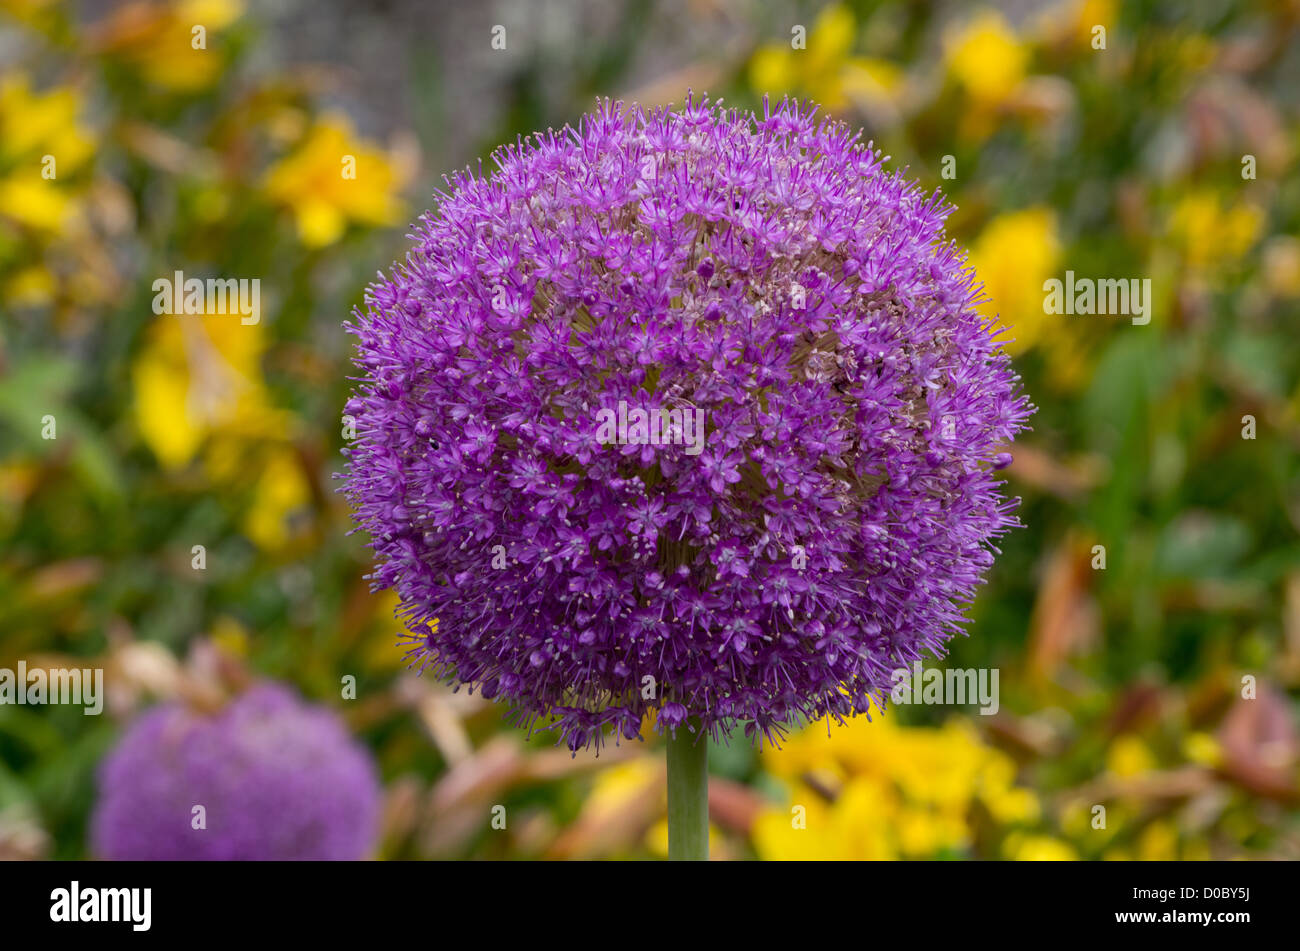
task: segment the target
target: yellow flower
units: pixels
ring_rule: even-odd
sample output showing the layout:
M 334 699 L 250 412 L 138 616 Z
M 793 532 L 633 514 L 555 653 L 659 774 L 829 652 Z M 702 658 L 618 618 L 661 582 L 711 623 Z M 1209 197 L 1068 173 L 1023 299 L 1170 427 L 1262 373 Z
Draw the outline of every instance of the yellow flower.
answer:
M 1004 848 L 1006 856 L 1016 861 L 1072 861 L 1078 859 L 1078 855 L 1069 844 L 1047 836 L 1014 834 L 1009 836 Z
M 28 267 L 18 272 L 6 283 L 4 297 L 10 306 L 17 308 L 45 306 L 53 299 L 55 292 L 55 282 L 53 276 L 44 267 Z
M 1071 838 L 1077 838 L 1088 831 L 1090 819 L 1090 814 L 1088 805 L 1079 800 L 1072 800 L 1065 804 L 1060 813 L 1060 829 Z
M 309 247 L 324 247 L 340 239 L 350 221 L 379 227 L 398 223 L 403 208 L 395 194 L 400 184 L 395 166 L 382 151 L 354 137 L 350 124 L 345 117 L 331 117 L 318 122 L 295 151 L 280 161 L 268 172 L 265 182 L 266 193 L 274 201 L 290 208 L 294 213 L 300 239 Z
M 1011 823 L 1035 819 L 1040 809 L 1032 791 L 1014 786 L 1015 765 L 1003 754 L 984 745 L 969 723 L 955 718 L 940 729 L 898 727 L 892 718 L 876 716 L 873 723 L 857 717 L 827 736 L 824 723 L 815 724 L 791 738 L 780 752 L 764 755 L 764 768 L 784 778 L 791 793 L 786 803 L 763 811 L 753 830 L 755 850 L 766 859 L 884 859 L 931 856 L 968 847 L 971 840 L 970 816 L 973 805 L 981 801 L 998 822 Z
M 178 92 L 195 92 L 210 86 L 220 74 L 225 62 L 212 47 L 213 36 L 242 16 L 243 6 L 239 0 L 181 0 L 176 4 L 130 3 L 118 9 L 98 30 L 97 48 L 130 64 L 150 83 Z
M 135 420 L 144 441 L 166 467 L 176 469 L 191 462 L 209 435 L 220 433 L 275 437 L 283 433 L 283 417 L 269 406 L 260 375 L 260 362 L 264 346 L 261 324 L 243 324 L 238 317 L 224 315 L 158 317 L 132 370 Z
M 779 97 L 787 93 L 806 95 L 828 110 L 837 111 L 852 101 L 860 103 L 887 102 L 896 96 L 901 86 L 902 73 L 895 65 L 882 60 L 850 55 L 858 27 L 851 10 L 836 3 L 821 12 L 806 39 L 807 49 L 794 49 L 789 41 L 766 44 L 755 53 L 750 65 L 750 83 L 756 91 Z
M 939 854 L 947 850 L 961 848 L 967 845 L 970 839 L 970 829 L 963 810 L 958 812 L 913 807 L 901 809 L 897 825 L 899 843 L 902 853 L 909 857 L 924 858 Z
M 1187 194 L 1178 201 L 1170 216 L 1169 229 L 1176 246 L 1181 250 L 1189 270 L 1201 273 L 1219 271 L 1234 263 L 1253 247 L 1261 232 L 1264 222 L 1264 213 L 1255 205 L 1243 202 L 1225 208 L 1221 196 L 1210 190 L 1196 190 Z
M 42 181 L 38 177 L 13 175 L 0 181 L 0 213 L 25 226 L 50 233 L 58 233 L 69 223 L 76 207 L 67 192 L 48 181 Z
M 311 501 L 311 486 L 288 440 L 293 417 L 271 404 L 259 368 L 264 346 L 261 324 L 244 325 L 239 318 L 225 315 L 200 316 L 159 316 L 132 368 L 135 421 L 143 440 L 166 469 L 176 470 L 189 464 L 202 452 L 206 475 L 223 488 L 250 482 L 252 497 L 242 519 L 243 530 L 252 541 L 266 549 L 281 549 L 290 539 L 289 518 Z
M 995 10 L 983 10 L 962 28 L 949 35 L 946 44 L 946 60 L 949 73 L 979 106 L 996 107 L 1008 100 L 1024 78 L 1028 52 L 1000 13 Z
M 976 281 L 982 284 L 985 300 L 975 308 L 984 318 L 994 318 L 1007 332 L 999 337 L 1009 354 L 1016 356 L 1039 347 L 1048 365 L 1050 382 L 1063 390 L 1070 391 L 1087 380 L 1089 359 L 1083 336 L 1061 315 L 1044 313 L 1045 283 L 1049 278 L 1064 278 L 1058 271 L 1063 254 L 1054 211 L 1041 205 L 994 217 L 973 242 L 968 262 L 976 273 Z
M 820 791 L 801 785 L 794 787 L 789 803 L 783 808 L 769 808 L 759 815 L 752 830 L 752 838 L 756 853 L 765 860 L 889 860 L 900 856 L 896 838 L 898 804 L 896 796 L 879 780 L 873 777 L 859 777 L 845 788 L 832 804 L 825 803 Z
M 1140 775 L 1150 771 L 1156 767 L 1155 758 L 1142 740 L 1134 735 L 1126 734 L 1116 739 L 1112 744 L 1107 756 L 1107 770 L 1119 777 L 1130 777 Z
M 1137 856 L 1140 861 L 1169 861 L 1178 859 L 1178 836 L 1171 822 L 1167 820 L 1155 820 L 1144 829 L 1137 842 Z
M 585 802 L 585 808 L 598 812 L 616 811 L 628 801 L 643 794 L 646 788 L 654 783 L 659 775 L 660 768 L 655 758 L 643 757 L 605 768 L 598 773 Z
M 44 93 L 32 92 L 29 78 L 22 72 L 5 77 L 0 84 L 0 159 L 6 162 L 34 160 L 33 175 L 40 180 L 41 160 L 45 155 L 52 155 L 56 161 L 56 176 L 67 174 L 79 168 L 92 154 L 94 146 L 91 136 L 77 121 L 83 110 L 82 96 L 72 87 L 57 87 Z
M 311 499 L 310 486 L 294 453 L 288 446 L 276 446 L 272 450 L 257 480 L 251 505 L 245 513 L 242 524 L 245 534 L 260 547 L 270 550 L 282 548 L 290 539 L 288 520 L 293 513 L 307 505 Z
M 1013 355 L 1024 352 L 1041 340 L 1050 318 L 1044 314 L 1044 283 L 1055 274 L 1061 258 L 1061 248 L 1054 214 L 1049 208 L 1038 206 L 998 216 L 985 227 L 972 246 L 969 262 L 976 272 L 976 279 L 983 284 L 986 300 L 976 308 L 986 318 L 996 317 L 1000 325 L 1010 330 L 1005 348 Z
M 1202 732 L 1192 732 L 1183 740 L 1183 752 L 1189 762 L 1211 767 L 1218 766 L 1221 760 L 1221 750 L 1217 741 L 1212 735 Z
M 1039 802 L 1032 790 L 1016 787 L 995 787 L 984 794 L 984 800 L 995 820 L 1003 824 L 1010 824 L 1036 821 L 1041 815 Z
M 33 92 L 26 74 L 17 73 L 5 77 L 0 83 L 0 163 L 6 170 L 0 181 L 0 215 L 39 231 L 56 234 L 66 229 L 79 214 L 79 204 L 64 181 L 85 164 L 94 149 L 93 139 L 77 121 L 83 106 L 79 93 L 71 87 L 58 87 L 43 93 Z
M 212 624 L 209 631 L 209 637 L 213 643 L 226 653 L 236 657 L 247 657 L 249 652 L 250 635 L 247 629 L 236 619 L 228 615 L 221 615 Z

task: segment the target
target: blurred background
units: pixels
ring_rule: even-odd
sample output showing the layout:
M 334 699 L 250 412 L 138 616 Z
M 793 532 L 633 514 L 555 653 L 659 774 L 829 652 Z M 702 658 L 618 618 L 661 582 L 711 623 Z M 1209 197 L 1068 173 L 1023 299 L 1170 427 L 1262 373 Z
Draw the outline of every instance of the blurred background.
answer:
M 949 232 L 968 248 L 1038 411 L 1006 474 L 1027 527 L 1011 534 L 944 666 L 1000 670 L 1000 710 L 908 705 L 840 729 L 816 723 L 778 751 L 751 749 L 744 739 L 711 750 L 713 855 L 724 858 L 1163 859 L 1300 858 L 1300 347 L 1296 342 L 1300 297 L 1300 2 L 1237 2 L 796 3 L 749 0 L 545 0 L 464 4 L 413 0 L 188 0 L 173 3 L 0 0 L 0 666 L 103 667 L 109 691 L 104 715 L 84 717 L 80 707 L 0 705 L 0 858 L 94 858 L 87 834 L 99 764 L 136 714 L 160 702 L 196 703 L 269 678 L 336 712 L 374 758 L 383 786 L 382 830 L 369 854 L 379 858 L 645 858 L 665 855 L 663 749 L 654 741 L 577 755 L 509 727 L 501 708 L 405 672 L 392 599 L 367 590 L 368 555 L 335 491 L 351 343 L 340 327 L 375 272 L 405 254 L 405 226 L 429 205 L 442 176 L 529 132 L 574 121 L 601 95 L 665 105 L 693 89 L 747 108 L 792 93 L 855 125 L 928 189 L 940 186 L 956 206 Z M 261 279 L 261 322 L 154 316 L 152 281 L 175 272 Z M 1069 270 L 1081 277 L 1151 279 L 1152 321 L 1044 314 L 1044 281 Z M 492 806 L 505 806 L 506 828 L 491 828 Z M 356 178 L 340 176 L 341 156 L 354 157 Z

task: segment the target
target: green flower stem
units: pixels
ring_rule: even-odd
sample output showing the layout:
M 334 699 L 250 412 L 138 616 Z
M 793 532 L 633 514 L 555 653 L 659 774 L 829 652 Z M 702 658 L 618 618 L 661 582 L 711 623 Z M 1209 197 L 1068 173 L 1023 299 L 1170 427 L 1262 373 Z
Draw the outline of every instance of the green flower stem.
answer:
M 707 738 L 700 736 L 699 727 L 693 733 L 683 724 L 677 728 L 676 736 L 668 737 L 667 760 L 669 856 L 671 861 L 708 860 L 708 803 Z

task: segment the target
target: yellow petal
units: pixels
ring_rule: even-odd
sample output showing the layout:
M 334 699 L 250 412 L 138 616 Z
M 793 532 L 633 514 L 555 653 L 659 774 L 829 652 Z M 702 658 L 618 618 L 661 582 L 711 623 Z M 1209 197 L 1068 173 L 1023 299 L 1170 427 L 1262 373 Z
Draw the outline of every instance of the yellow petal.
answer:
M 846 56 L 854 44 L 857 26 L 853 13 L 844 5 L 836 4 L 823 10 L 815 22 L 809 38 L 807 55 L 817 64 L 839 64 Z
M 1038 342 L 1051 315 L 1044 315 L 1044 283 L 1055 274 L 1061 254 L 1054 212 L 1044 207 L 1035 207 L 995 217 L 973 243 L 969 260 L 988 300 L 976 308 L 985 317 L 997 317 L 1000 325 L 1011 330 L 1004 347 L 1013 355 L 1023 352 Z
M 322 200 L 304 200 L 296 206 L 296 220 L 298 233 L 303 243 L 309 247 L 322 247 L 333 243 L 341 237 L 346 227 L 346 219 L 337 207 Z
M 949 39 L 947 46 L 947 63 L 949 72 L 973 98 L 986 105 L 996 104 L 1005 100 L 1023 79 L 1028 53 L 1000 13 L 993 10 L 985 10 Z
M 751 86 L 760 93 L 769 93 L 778 97 L 788 91 L 793 84 L 794 72 L 792 61 L 794 51 L 774 45 L 768 45 L 759 49 L 751 60 L 749 73 Z
M 55 280 L 45 268 L 33 266 L 20 271 L 9 280 L 5 287 L 5 298 L 10 305 L 16 308 L 34 308 L 49 304 L 53 299 L 55 291 Z
M 192 24 L 202 24 L 209 30 L 219 30 L 229 25 L 242 15 L 244 7 L 240 0 L 183 0 L 177 5 L 176 16 L 181 22 Z
M 185 371 L 161 359 L 146 357 L 133 364 L 134 412 L 137 426 L 145 443 L 167 468 L 182 467 L 193 458 L 202 441 L 203 431 L 192 419 L 187 409 L 189 381 Z
M 253 502 L 245 515 L 243 526 L 248 537 L 261 548 L 273 550 L 283 547 L 289 537 L 287 521 L 291 514 L 310 500 L 310 488 L 293 452 L 286 447 L 277 451 L 270 457 L 257 482 Z
M 66 192 L 52 181 L 42 179 L 33 173 L 22 177 L 14 176 L 0 182 L 0 214 L 33 228 L 57 234 L 72 220 L 73 206 Z

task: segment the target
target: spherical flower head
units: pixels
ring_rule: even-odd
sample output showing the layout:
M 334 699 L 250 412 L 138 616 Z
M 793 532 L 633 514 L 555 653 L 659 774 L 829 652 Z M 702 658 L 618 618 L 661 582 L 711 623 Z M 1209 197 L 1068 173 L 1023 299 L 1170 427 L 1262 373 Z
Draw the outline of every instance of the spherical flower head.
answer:
M 380 809 L 380 789 L 372 760 L 331 711 L 304 703 L 290 691 L 274 684 L 250 688 L 217 713 L 204 713 L 179 702 L 152 708 L 133 722 L 98 771 L 99 798 L 91 822 L 92 853 L 111 860 L 355 860 L 365 858 L 376 842 Z M 202 806 L 203 828 L 196 828 L 196 806 Z
M 786 723 L 866 713 L 873 695 L 883 704 L 893 669 L 945 648 L 992 557 L 992 541 L 1016 522 L 993 471 L 1031 411 L 992 328 L 974 312 L 979 295 L 963 253 L 944 238 L 942 196 L 925 195 L 848 129 L 790 101 L 756 116 L 689 99 L 683 108 L 651 111 L 606 102 L 577 125 L 499 151 L 495 173 L 456 175 L 436 209 L 419 220 L 407 259 L 372 286 L 349 328 L 358 338 L 359 383 L 345 411 L 357 422 L 344 486 L 377 557 L 372 583 L 398 592 L 414 664 L 512 703 L 521 721 L 555 727 L 573 750 L 613 737 L 639 738 L 646 713 L 658 712 L 658 727 L 777 739 Z

